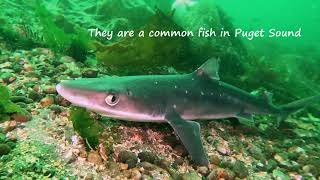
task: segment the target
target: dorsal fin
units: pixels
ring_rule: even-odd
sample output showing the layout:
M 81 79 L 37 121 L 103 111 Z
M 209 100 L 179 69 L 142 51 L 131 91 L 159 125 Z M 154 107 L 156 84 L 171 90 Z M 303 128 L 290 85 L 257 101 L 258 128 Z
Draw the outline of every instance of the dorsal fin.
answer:
M 220 80 L 219 73 L 219 67 L 220 59 L 212 58 L 211 58 L 208 60 L 195 71 L 195 72 L 198 76 L 202 76 L 205 75 L 211 78 L 211 79 Z

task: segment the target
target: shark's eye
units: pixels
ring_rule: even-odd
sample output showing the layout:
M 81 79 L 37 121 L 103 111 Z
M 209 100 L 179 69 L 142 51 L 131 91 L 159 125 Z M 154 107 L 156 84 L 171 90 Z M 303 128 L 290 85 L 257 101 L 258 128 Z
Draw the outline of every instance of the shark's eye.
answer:
M 105 99 L 105 101 L 108 105 L 112 106 L 116 105 L 119 101 L 119 99 L 117 95 L 113 94 L 109 94 Z

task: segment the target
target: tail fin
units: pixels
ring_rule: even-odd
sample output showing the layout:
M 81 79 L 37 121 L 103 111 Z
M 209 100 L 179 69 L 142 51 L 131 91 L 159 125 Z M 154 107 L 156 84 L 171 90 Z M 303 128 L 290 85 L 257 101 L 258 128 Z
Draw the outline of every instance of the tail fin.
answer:
M 316 103 L 320 103 L 320 94 L 318 95 L 306 98 L 299 100 L 283 105 L 279 106 L 281 112 L 279 117 L 278 122 L 279 123 L 285 119 L 292 113 L 296 112 L 307 107 L 308 106 Z

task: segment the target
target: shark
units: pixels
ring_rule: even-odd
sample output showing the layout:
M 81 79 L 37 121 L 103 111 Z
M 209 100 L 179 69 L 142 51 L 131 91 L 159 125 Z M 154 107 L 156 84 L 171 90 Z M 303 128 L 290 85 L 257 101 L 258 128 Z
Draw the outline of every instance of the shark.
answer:
M 66 80 L 59 83 L 56 87 L 58 93 L 73 104 L 77 106 L 83 107 L 108 117 L 124 120 L 142 122 L 165 122 L 169 124 L 186 148 L 194 163 L 200 165 L 208 165 L 209 161 L 201 138 L 201 132 L 200 125 L 198 120 L 227 118 L 234 117 L 252 122 L 252 116 L 257 114 L 262 115 L 270 114 L 275 115 L 281 120 L 286 118 L 288 115 L 301 109 L 312 103 L 320 101 L 320 95 L 317 95 L 293 102 L 288 104 L 277 106 L 273 104 L 271 94 L 265 91 L 254 95 L 234 86 L 221 81 L 219 77 L 219 59 L 211 58 L 192 73 L 171 75 L 150 75 L 128 76 L 109 76 L 97 78 L 87 78 L 72 80 Z

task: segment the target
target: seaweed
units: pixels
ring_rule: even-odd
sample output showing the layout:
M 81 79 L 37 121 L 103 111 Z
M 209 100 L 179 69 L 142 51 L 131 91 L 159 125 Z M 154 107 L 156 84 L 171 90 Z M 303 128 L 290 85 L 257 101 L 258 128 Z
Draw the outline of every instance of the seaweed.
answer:
M 22 109 L 21 107 L 10 101 L 10 93 L 8 88 L 0 84 L 0 122 L 7 120 L 8 120 L 8 115 L 16 113 L 20 113 L 25 114 L 27 113 L 26 110 Z
M 102 130 L 102 125 L 92 118 L 87 110 L 83 108 L 76 107 L 72 107 L 70 115 L 71 114 L 70 118 L 73 124 L 74 129 L 78 132 L 81 137 L 86 141 L 86 146 L 87 150 L 94 149 L 96 149 L 99 144 L 99 139 L 103 129 Z
M 46 8 L 43 4 L 42 0 L 36 0 L 36 5 L 34 6 L 35 14 L 39 19 L 39 23 L 42 28 L 42 39 L 46 45 L 54 51 L 58 53 L 62 53 L 68 55 L 72 57 L 76 60 L 81 62 L 85 61 L 89 51 L 90 38 L 85 32 L 85 31 L 80 28 L 75 27 L 69 22 L 61 15 L 56 17 L 51 13 Z M 59 27 L 62 23 L 65 26 Z
M 96 55 L 98 62 L 108 68 L 121 69 L 130 69 L 130 73 L 138 74 L 145 73 L 147 70 L 151 72 L 158 70 L 157 68 L 165 66 L 172 66 L 180 70 L 189 70 L 194 68 L 194 61 L 189 52 L 190 42 L 188 38 L 180 37 L 172 37 L 152 38 L 147 35 L 151 30 L 168 31 L 183 31 L 183 29 L 174 22 L 171 17 L 157 10 L 157 13 L 152 17 L 147 25 L 141 28 L 147 34 L 143 37 L 130 37 L 124 38 L 114 43 L 107 45 L 96 43 Z M 139 30 L 135 32 L 141 31 Z

